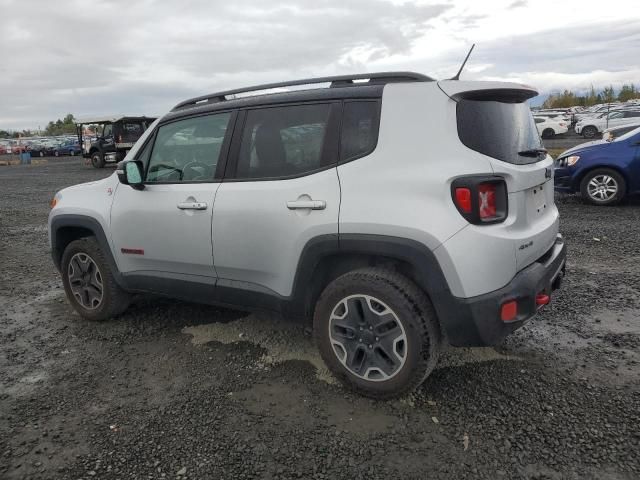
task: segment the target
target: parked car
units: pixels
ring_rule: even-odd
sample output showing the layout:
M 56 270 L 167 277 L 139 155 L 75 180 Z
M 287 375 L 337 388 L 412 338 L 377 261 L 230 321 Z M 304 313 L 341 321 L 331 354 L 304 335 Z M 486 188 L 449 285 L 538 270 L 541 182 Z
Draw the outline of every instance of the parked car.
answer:
M 311 322 L 322 358 L 335 375 L 358 392 L 376 398 L 393 398 L 418 386 L 433 369 L 442 345 L 473 346 L 496 344 L 548 303 L 565 270 L 565 244 L 558 232 L 558 211 L 554 203 L 551 157 L 543 149 L 527 100 L 538 94 L 532 87 L 505 82 L 435 81 L 421 74 L 388 72 L 295 81 L 227 91 L 187 100 L 150 126 L 109 178 L 60 190 L 53 199 L 49 227 L 52 254 L 71 305 L 86 319 L 103 320 L 125 312 L 133 292 L 153 292 L 192 301 L 274 311 Z M 328 84 L 328 88 L 282 91 L 285 87 Z
M 553 138 L 555 135 L 567 133 L 568 129 L 568 123 L 565 121 L 560 120 L 560 121 L 551 118 L 536 116 L 535 115 L 534 119 L 537 129 L 539 133 L 542 138 Z
M 73 142 L 68 142 L 59 146 L 55 148 L 53 152 L 56 157 L 68 155 L 72 156 L 77 155 L 82 155 L 82 149 L 80 145 L 77 141 L 71 141 Z
M 602 134 L 602 140 L 611 141 L 618 137 L 639 127 L 640 127 L 640 121 L 633 124 L 605 129 Z
M 32 157 L 39 156 L 39 157 L 52 156 L 54 153 L 54 147 L 48 144 L 31 142 L 27 147 L 27 151 L 30 153 Z
M 624 199 L 627 195 L 640 192 L 640 127 L 610 141 L 595 141 L 577 146 L 562 153 L 555 163 L 555 189 L 560 192 L 571 193 L 579 192 L 586 202 L 597 205 L 615 205 Z
M 634 110 L 627 109 L 612 111 L 599 117 L 587 117 L 578 121 L 575 126 L 575 133 L 582 134 L 584 138 L 594 138 L 598 132 L 601 132 L 607 128 L 619 126 L 630 125 L 636 123 L 640 120 L 640 110 Z

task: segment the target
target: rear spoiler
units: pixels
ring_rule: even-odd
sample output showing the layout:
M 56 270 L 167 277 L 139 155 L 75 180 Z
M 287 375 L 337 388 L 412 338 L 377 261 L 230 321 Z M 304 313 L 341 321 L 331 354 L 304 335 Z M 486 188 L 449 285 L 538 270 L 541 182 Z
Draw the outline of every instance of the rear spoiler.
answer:
M 520 103 L 525 101 L 538 95 L 538 91 L 531 86 L 509 82 L 477 81 L 468 81 L 445 80 L 437 82 L 439 87 L 448 97 L 455 101 L 462 99 L 493 101 L 497 101 L 511 103 Z

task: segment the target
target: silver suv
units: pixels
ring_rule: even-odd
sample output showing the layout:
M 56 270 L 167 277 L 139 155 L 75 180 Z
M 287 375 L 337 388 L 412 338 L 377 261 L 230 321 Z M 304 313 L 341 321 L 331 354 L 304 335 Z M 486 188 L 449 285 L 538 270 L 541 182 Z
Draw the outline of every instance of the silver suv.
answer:
M 103 320 L 125 312 L 133 292 L 151 292 L 202 303 L 275 311 L 303 321 L 311 321 L 321 354 L 334 374 L 360 393 L 375 398 L 392 398 L 418 386 L 433 369 L 443 345 L 476 346 L 495 344 L 536 313 L 560 284 L 565 268 L 565 245 L 558 231 L 558 212 L 553 199 L 552 159 L 543 148 L 526 100 L 537 94 L 530 86 L 496 82 L 435 81 L 421 74 L 402 72 L 311 79 L 222 92 L 181 102 L 146 131 L 111 177 L 57 192 L 49 219 L 52 254 L 71 304 L 86 319 Z M 282 92 L 284 88 L 303 85 L 310 87 Z

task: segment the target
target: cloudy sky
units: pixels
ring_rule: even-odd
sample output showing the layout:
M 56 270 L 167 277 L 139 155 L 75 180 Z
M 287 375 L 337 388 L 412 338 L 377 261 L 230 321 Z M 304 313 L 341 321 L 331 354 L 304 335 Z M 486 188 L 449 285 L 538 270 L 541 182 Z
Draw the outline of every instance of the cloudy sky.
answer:
M 640 86 L 640 10 L 636 0 L 595 1 L 581 0 L 233 0 L 0 0 L 0 129 L 36 128 L 70 112 L 77 116 L 111 113 L 162 114 L 184 98 L 228 88 L 310 76 L 388 70 L 413 70 L 443 79 L 454 74 L 472 42 L 477 44 L 463 79 L 512 79 L 536 86 L 542 93 L 564 88 L 579 89 L 633 81 Z

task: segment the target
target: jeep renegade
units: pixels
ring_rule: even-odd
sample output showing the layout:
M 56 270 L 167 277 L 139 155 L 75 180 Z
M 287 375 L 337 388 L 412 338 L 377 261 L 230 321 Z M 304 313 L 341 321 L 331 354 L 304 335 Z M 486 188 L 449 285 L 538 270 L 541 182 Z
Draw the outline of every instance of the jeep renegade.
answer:
M 150 126 L 114 172 L 104 180 L 66 188 L 55 195 L 48 223 L 52 253 L 70 303 L 84 319 L 103 320 L 124 313 L 134 292 L 149 292 L 202 303 L 279 312 L 288 317 L 311 321 L 319 349 L 331 372 L 356 391 L 374 398 L 392 398 L 417 387 L 433 369 L 443 345 L 479 346 L 496 344 L 546 305 L 564 275 L 566 250 L 558 228 L 558 214 L 553 195 L 553 161 L 543 148 L 527 100 L 538 93 L 529 86 L 502 82 L 436 81 L 421 74 L 401 72 L 310 79 L 227 91 L 187 100 Z M 308 89 L 282 90 L 287 87 L 309 85 Z

